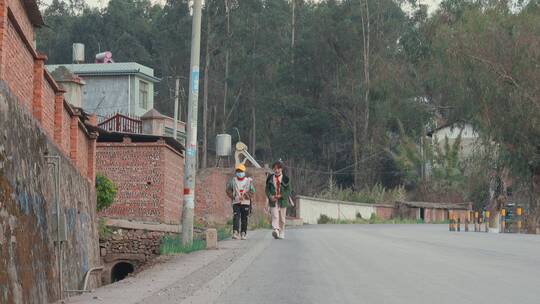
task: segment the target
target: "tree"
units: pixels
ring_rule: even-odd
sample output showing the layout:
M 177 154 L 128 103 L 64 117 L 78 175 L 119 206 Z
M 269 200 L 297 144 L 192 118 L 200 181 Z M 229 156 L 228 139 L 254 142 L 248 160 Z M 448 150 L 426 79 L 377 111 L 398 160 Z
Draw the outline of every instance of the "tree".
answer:
M 96 183 L 97 207 L 97 211 L 102 211 L 110 207 L 114 201 L 117 193 L 117 189 L 114 183 L 108 178 L 102 174 L 96 174 Z

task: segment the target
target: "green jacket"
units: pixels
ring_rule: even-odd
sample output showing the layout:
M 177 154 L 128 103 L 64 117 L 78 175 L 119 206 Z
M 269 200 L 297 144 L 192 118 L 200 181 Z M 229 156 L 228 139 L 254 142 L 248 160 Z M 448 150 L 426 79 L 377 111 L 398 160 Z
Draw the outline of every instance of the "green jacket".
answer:
M 291 194 L 292 189 L 289 177 L 283 174 L 281 185 L 280 184 L 282 199 L 281 197 L 278 201 L 280 207 L 285 208 L 289 206 L 289 198 Z M 276 188 L 273 181 L 274 177 L 274 174 L 271 174 L 266 181 L 266 186 L 265 191 L 268 198 L 270 207 L 276 207 L 276 202 L 272 202 L 272 198 L 276 193 Z

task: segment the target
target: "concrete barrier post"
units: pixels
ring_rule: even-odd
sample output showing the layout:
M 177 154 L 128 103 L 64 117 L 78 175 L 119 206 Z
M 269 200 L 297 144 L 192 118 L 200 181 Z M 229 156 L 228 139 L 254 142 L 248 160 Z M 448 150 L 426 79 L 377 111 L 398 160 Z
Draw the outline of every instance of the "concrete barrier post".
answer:
M 506 232 L 506 209 L 502 209 L 501 212 L 501 231 L 499 232 L 504 233 Z
M 218 241 L 217 234 L 217 230 L 213 228 L 210 228 L 206 230 L 206 245 L 207 249 L 217 249 L 218 247 Z

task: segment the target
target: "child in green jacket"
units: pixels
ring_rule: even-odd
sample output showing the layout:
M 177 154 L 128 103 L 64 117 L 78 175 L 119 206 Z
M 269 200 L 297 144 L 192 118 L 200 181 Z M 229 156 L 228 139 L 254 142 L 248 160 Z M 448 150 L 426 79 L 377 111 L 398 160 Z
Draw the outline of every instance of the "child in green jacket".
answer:
M 272 227 L 273 229 L 272 234 L 275 239 L 284 239 L 285 235 L 284 235 L 286 216 L 286 211 L 289 204 L 289 197 L 291 193 L 291 186 L 289 177 L 283 174 L 283 165 L 281 161 L 277 161 L 271 166 L 274 173 L 269 176 L 266 181 L 266 187 L 265 191 L 268 198 L 272 217 Z

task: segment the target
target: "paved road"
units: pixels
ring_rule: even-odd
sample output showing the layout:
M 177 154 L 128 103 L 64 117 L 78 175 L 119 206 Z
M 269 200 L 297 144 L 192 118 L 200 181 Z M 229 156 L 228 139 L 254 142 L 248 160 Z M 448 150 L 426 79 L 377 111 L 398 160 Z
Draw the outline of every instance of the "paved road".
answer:
M 529 235 L 504 235 L 477 233 L 451 233 L 442 225 L 334 225 L 328 226 L 313 226 L 289 231 L 286 241 L 273 241 L 222 295 L 218 303 L 439 303 L 531 303 L 540 304 L 540 237 Z
M 219 251 L 204 251 L 179 257 L 134 277 L 100 289 L 95 293 L 72 299 L 70 303 L 142 304 L 147 303 L 173 304 L 180 303 L 223 303 L 227 304 L 278 303 L 436 303 L 540 304 L 540 237 L 533 235 L 510 235 L 448 232 L 445 225 L 320 225 L 288 230 L 286 240 L 272 240 L 268 231 L 258 231 L 250 234 L 250 241 L 222 241 Z

